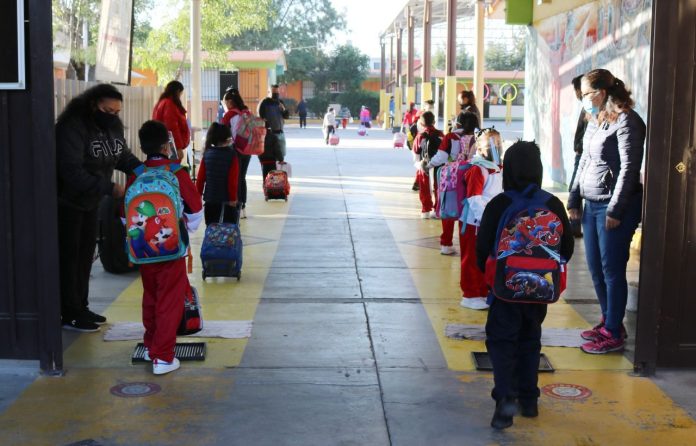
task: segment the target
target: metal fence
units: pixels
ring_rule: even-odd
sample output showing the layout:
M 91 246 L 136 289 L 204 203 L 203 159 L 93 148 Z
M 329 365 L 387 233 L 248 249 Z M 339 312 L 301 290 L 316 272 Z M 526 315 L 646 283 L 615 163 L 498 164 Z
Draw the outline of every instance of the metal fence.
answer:
M 128 146 L 139 159 L 144 161 L 145 157 L 139 146 L 137 133 L 142 124 L 151 118 L 153 109 L 161 92 L 160 87 L 137 87 L 116 85 L 116 86 L 123 95 L 124 99 L 120 117 L 124 124 L 126 141 Z M 56 117 L 60 114 L 70 100 L 92 86 L 97 85 L 97 82 L 88 82 L 76 80 L 54 79 L 54 111 Z M 115 172 L 113 180 L 125 185 L 125 175 L 119 172 Z

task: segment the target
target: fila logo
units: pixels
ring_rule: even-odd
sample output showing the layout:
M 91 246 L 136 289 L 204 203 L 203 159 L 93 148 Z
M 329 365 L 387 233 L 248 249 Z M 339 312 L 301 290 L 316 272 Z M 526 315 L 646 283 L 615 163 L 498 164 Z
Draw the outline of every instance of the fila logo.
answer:
M 112 141 L 102 140 L 98 140 L 92 141 L 91 145 L 92 155 L 96 158 L 100 158 L 104 156 L 117 156 L 123 151 L 125 144 L 123 141 L 116 139 Z

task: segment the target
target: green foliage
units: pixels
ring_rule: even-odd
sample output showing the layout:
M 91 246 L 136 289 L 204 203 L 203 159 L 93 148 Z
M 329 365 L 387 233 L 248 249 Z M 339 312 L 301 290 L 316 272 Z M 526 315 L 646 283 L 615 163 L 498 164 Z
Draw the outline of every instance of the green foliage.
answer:
M 502 43 L 490 42 L 486 51 L 485 57 L 486 61 L 486 70 L 506 71 L 525 70 L 526 42 L 526 38 L 522 30 L 517 36 L 512 47 L 508 47 Z
M 266 17 L 269 13 L 269 8 L 273 0 L 207 0 L 201 3 L 201 46 L 206 55 L 201 62 L 204 67 L 211 67 L 229 69 L 233 67 L 227 60 L 227 52 L 231 49 L 227 43 L 230 39 L 248 30 L 257 30 L 266 26 Z M 151 69 L 157 73 L 159 82 L 163 84 L 173 79 L 179 78 L 183 67 L 187 63 L 190 53 L 190 8 L 187 1 L 170 0 L 170 7 L 181 10 L 177 16 L 157 29 L 152 30 L 142 46 L 134 48 L 134 64 L 142 68 Z M 171 55 L 178 51 L 183 52 L 183 60 L 179 62 L 171 61 Z
M 379 111 L 379 93 L 376 92 L 359 90 L 359 91 L 346 92 L 338 95 L 335 102 L 340 103 L 342 107 L 348 107 L 353 117 L 357 118 L 363 105 L 369 108 L 372 116 L 374 119 Z
M 308 110 L 314 113 L 319 117 L 323 116 L 326 111 L 329 104 L 337 102 L 337 94 L 333 93 L 319 92 L 312 98 L 306 100 Z
M 253 31 L 245 32 L 235 37 L 228 39 L 227 43 L 233 48 L 243 50 L 261 50 L 282 49 L 286 51 L 288 68 L 283 79 L 288 82 L 299 80 L 309 79 L 311 73 L 321 66 L 325 57 L 320 48 L 331 42 L 333 33 L 345 29 L 345 21 L 334 8 L 331 0 L 270 0 L 271 4 L 266 19 L 266 27 Z

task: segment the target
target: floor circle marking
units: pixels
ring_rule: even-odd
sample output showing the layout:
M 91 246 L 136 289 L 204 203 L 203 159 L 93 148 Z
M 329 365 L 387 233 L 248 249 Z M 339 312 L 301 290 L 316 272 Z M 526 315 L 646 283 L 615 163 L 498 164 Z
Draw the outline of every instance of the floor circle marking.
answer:
M 161 388 L 158 384 L 143 382 L 134 382 L 130 383 L 125 383 L 114 386 L 110 389 L 110 393 L 116 396 L 125 398 L 136 397 L 143 397 L 152 395 L 160 392 Z
M 590 389 L 583 386 L 573 384 L 561 383 L 551 384 L 547 385 L 542 388 L 543 393 L 551 397 L 564 400 L 584 400 L 593 394 Z

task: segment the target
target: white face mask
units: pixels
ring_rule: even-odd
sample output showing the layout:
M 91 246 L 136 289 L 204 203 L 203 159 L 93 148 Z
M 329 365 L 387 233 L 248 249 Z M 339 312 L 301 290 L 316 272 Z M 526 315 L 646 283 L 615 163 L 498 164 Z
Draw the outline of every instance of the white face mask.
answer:
M 417 122 L 417 131 L 420 133 L 424 131 L 425 129 L 425 127 L 419 122 Z

